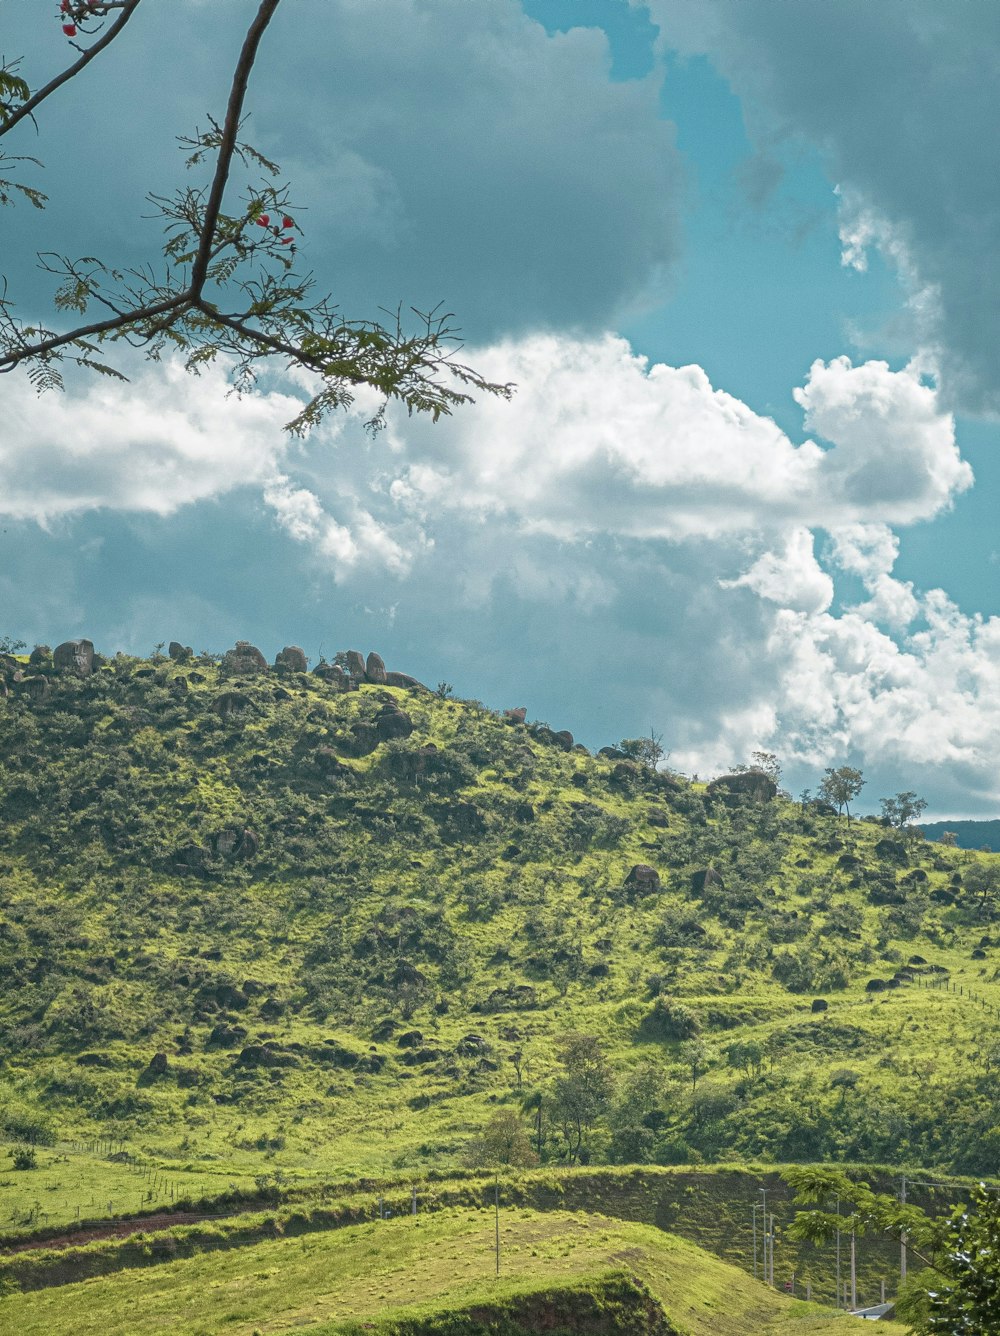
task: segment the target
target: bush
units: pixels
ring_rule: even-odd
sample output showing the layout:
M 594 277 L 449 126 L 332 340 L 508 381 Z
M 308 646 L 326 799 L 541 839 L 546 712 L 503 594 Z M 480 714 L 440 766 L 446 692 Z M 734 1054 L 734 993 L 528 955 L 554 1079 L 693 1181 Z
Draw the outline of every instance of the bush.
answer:
M 35 1151 L 33 1147 L 18 1147 L 13 1152 L 13 1168 L 16 1170 L 32 1170 L 37 1168 L 37 1159 Z

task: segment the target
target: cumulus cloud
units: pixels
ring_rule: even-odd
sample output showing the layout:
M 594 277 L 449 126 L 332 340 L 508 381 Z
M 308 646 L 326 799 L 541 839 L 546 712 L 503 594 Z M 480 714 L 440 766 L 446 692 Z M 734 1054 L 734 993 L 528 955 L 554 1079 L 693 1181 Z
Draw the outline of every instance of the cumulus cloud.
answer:
M 863 268 L 868 250 L 876 247 L 897 269 L 910 294 L 911 338 L 938 368 L 947 404 L 969 412 L 1000 413 L 1000 366 L 994 354 L 1000 338 L 1000 184 L 994 100 L 1000 69 L 1000 9 L 986 2 L 945 10 L 937 0 L 910 0 L 904 5 L 871 4 L 864 0 L 802 0 L 794 5 L 749 4 L 742 0 L 649 0 L 666 44 L 709 55 L 742 98 L 750 131 L 764 148 L 778 137 L 807 139 L 821 151 L 831 180 L 842 189 L 844 259 Z
M 702 368 L 650 365 L 617 336 L 592 340 L 536 336 L 477 352 L 477 361 L 489 374 L 514 379 L 520 388 L 512 404 L 486 401 L 442 426 L 413 425 L 389 491 L 400 507 L 422 515 L 441 508 L 515 515 L 525 528 L 574 539 L 599 532 L 678 541 L 797 526 L 833 528 L 862 524 L 909 524 L 936 515 L 972 482 L 972 473 L 956 448 L 952 419 L 939 409 L 934 392 L 906 371 L 894 372 L 882 361 L 854 367 L 846 357 L 813 364 L 806 385 L 794 392 L 810 429 L 829 445 L 792 442 L 773 422 L 710 383 Z
M 12 376 L 4 382 L 4 428 L 0 443 L 0 515 L 48 522 L 60 516 L 101 508 L 166 515 L 187 504 L 225 494 L 238 486 L 261 484 L 273 471 L 275 459 L 285 448 L 282 426 L 298 410 L 299 401 L 286 393 L 274 392 L 240 398 L 229 394 L 221 369 L 211 367 L 201 377 L 188 376 L 177 362 L 140 367 L 130 386 L 104 380 L 73 384 L 67 392 L 37 396 L 26 380 Z

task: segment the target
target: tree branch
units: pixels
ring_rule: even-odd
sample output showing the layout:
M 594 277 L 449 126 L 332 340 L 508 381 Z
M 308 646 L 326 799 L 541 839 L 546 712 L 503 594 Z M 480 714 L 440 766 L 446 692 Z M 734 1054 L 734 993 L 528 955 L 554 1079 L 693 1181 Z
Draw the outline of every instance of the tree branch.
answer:
M 23 119 L 30 116 L 39 105 L 65 83 L 74 77 L 116 38 L 132 16 L 141 0 L 124 0 L 121 13 L 104 35 L 83 53 L 80 58 L 40 89 L 20 107 L 10 115 L 0 128 L 0 137 L 6 134 Z
M 204 215 L 198 249 L 192 267 L 190 290 L 193 297 L 198 297 L 205 285 L 213 240 L 234 153 L 249 76 L 255 60 L 260 41 L 281 0 L 261 0 L 257 14 L 247 32 L 233 78 L 215 171 Z

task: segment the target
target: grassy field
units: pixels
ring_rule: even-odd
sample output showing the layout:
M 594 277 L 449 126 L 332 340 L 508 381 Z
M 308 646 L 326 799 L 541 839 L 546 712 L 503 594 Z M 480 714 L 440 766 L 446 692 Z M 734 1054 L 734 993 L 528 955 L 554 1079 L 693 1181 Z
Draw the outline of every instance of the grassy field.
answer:
M 678 1330 L 691 1336 L 752 1336 L 756 1333 L 821 1336 L 854 1329 L 853 1320 L 767 1290 L 740 1271 L 684 1241 L 647 1226 L 630 1225 L 598 1215 L 505 1210 L 501 1214 L 501 1278 L 495 1280 L 494 1221 L 492 1211 L 455 1211 L 375 1222 L 332 1233 L 276 1241 L 0 1300 L 0 1328 L 26 1336 L 146 1336 L 162 1332 L 203 1336 L 225 1330 L 237 1336 L 286 1331 L 305 1326 L 318 1332 L 333 1331 L 341 1321 L 393 1318 L 401 1312 L 455 1308 L 625 1269 L 646 1283 Z M 905 1330 L 893 1324 L 883 1324 L 887 1336 Z

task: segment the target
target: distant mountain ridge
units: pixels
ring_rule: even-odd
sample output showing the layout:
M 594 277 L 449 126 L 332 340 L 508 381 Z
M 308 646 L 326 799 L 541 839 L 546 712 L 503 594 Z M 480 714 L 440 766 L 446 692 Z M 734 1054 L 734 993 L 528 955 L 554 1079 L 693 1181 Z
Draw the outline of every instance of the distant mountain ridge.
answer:
M 994 851 L 1000 851 L 1000 818 L 984 820 L 967 819 L 961 820 L 947 820 L 920 824 L 927 839 L 937 841 L 945 831 L 955 832 L 958 847 L 966 849 L 978 849 L 986 847 Z

